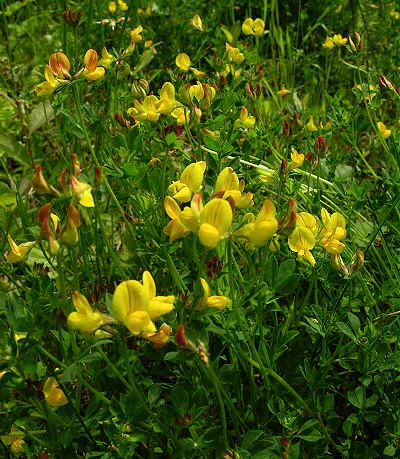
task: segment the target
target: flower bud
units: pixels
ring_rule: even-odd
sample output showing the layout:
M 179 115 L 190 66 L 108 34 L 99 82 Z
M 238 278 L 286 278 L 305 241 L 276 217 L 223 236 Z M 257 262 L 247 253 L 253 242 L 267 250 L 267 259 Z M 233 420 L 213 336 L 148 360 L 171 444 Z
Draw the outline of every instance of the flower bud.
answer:
M 326 145 L 325 140 L 323 136 L 318 136 L 316 141 L 314 145 L 314 147 L 317 151 L 321 152 L 324 152 L 326 149 Z
M 95 185 L 99 185 L 101 183 L 102 179 L 102 173 L 100 168 L 96 166 L 95 169 Z
M 296 217 L 297 203 L 293 198 L 289 198 L 288 203 L 288 207 L 286 215 L 283 216 L 279 222 L 278 231 L 276 232 L 286 231 L 292 229 L 295 225 L 296 221 Z
M 340 254 L 339 254 L 336 253 L 331 255 L 331 263 L 334 268 L 338 271 L 341 272 L 346 275 L 349 275 L 349 271 Z
M 50 190 L 48 185 L 43 175 L 42 169 L 42 165 L 37 165 L 35 166 L 36 174 L 32 180 L 32 184 L 39 192 L 46 193 L 50 193 Z
M 199 15 L 197 14 L 192 18 L 191 17 L 190 22 L 193 27 L 198 30 L 202 32 L 204 31 L 202 21 Z
M 351 36 L 348 37 L 349 42 L 351 49 L 355 52 L 360 51 L 362 48 L 362 40 L 360 35 L 358 32 L 354 32 L 354 42 Z
M 72 172 L 75 176 L 79 176 L 80 172 L 81 172 L 80 165 L 78 158 L 79 157 L 75 154 L 72 154 Z
M 132 84 L 131 91 L 134 97 L 139 98 L 145 97 L 148 93 L 149 91 L 149 84 L 147 80 L 143 79 L 138 79 L 140 80 L 134 80 Z
M 364 265 L 364 254 L 360 248 L 358 248 L 355 253 L 351 260 L 350 265 L 350 275 L 351 275 L 358 270 Z
M 68 58 L 65 54 L 61 52 L 56 52 L 58 53 L 53 53 L 50 57 L 49 62 L 49 66 L 51 70 L 57 77 L 61 78 L 72 79 L 69 73 L 70 67 L 70 62 Z
M 306 161 L 311 162 L 312 160 L 313 155 L 311 151 L 307 152 L 307 153 L 305 157 Z

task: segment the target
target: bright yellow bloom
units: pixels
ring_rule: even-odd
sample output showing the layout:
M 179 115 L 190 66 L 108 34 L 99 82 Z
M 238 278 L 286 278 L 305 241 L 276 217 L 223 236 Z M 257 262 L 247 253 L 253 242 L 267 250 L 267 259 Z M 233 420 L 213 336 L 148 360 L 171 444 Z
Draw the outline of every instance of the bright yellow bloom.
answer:
M 265 245 L 267 241 L 273 237 L 278 228 L 278 223 L 275 217 L 276 213 L 276 208 L 272 201 L 265 199 L 262 207 L 256 218 L 253 214 L 247 214 L 248 223 L 234 233 L 234 236 L 247 240 L 250 247 L 261 247 Z
M 71 191 L 73 196 L 76 196 L 82 206 L 87 207 L 94 207 L 94 202 L 93 197 L 91 193 L 91 186 L 87 183 L 79 182 L 74 175 L 70 175 L 70 181 Z
M 106 47 L 103 47 L 102 50 L 102 56 L 98 63 L 98 65 L 106 68 L 109 68 L 111 65 L 115 60 L 115 58 L 107 51 Z
M 92 81 L 100 79 L 104 77 L 105 71 L 104 67 L 97 67 L 98 59 L 97 52 L 93 49 L 89 49 L 86 53 L 84 57 L 84 62 L 85 68 L 82 74 L 87 79 Z
M 142 337 L 154 343 L 154 348 L 158 349 L 164 346 L 170 342 L 170 337 L 172 330 L 170 326 L 165 323 L 163 323 L 160 328 L 158 332 L 154 333 L 143 332 Z
M 52 54 L 49 59 L 49 67 L 56 77 L 62 79 L 69 76 L 70 66 L 70 62 L 68 58 L 65 54 L 61 52 L 57 52 Z
M 106 323 L 110 321 L 105 315 L 98 311 L 93 310 L 85 296 L 75 290 L 72 296 L 72 301 L 76 311 L 70 313 L 67 319 L 68 326 L 83 333 L 92 333 Z
M 399 12 L 395 10 L 391 10 L 390 12 L 390 16 L 394 17 L 395 20 L 399 20 L 400 18 L 400 14 Z
M 333 37 L 326 37 L 326 39 L 323 45 L 322 44 L 323 48 L 332 49 L 334 48 L 335 44 L 332 38 Z
M 206 168 L 206 161 L 199 161 L 201 162 L 192 163 L 187 166 L 182 173 L 179 181 L 175 181 L 168 187 L 168 191 L 173 194 L 173 198 L 181 202 L 189 202 L 192 196 L 192 193 L 200 191 L 202 185 L 204 173 Z
M 108 6 L 108 10 L 112 13 L 116 12 L 117 6 L 115 1 L 110 1 L 112 2 L 109 2 Z
M 201 212 L 200 216 L 199 239 L 203 245 L 209 248 L 214 248 L 222 238 L 224 238 L 232 223 L 232 210 L 230 204 L 224 199 L 217 198 L 211 200 L 206 204 Z
M 131 280 L 125 281 L 118 285 L 113 295 L 112 304 L 113 311 L 117 319 L 123 323 L 128 328 L 132 334 L 137 335 L 143 332 L 148 333 L 154 333 L 156 330 L 153 320 L 163 315 L 168 313 L 174 309 L 174 296 L 156 296 L 156 287 L 153 279 L 149 271 L 144 271 L 142 278 L 142 284 L 135 280 Z
M 230 61 L 235 63 L 236 64 L 241 64 L 244 60 L 245 58 L 243 53 L 241 53 L 239 49 L 231 46 L 229 45 L 228 47 L 227 45 L 228 57 Z
M 137 100 L 137 98 L 134 102 L 135 108 L 128 108 L 128 114 L 132 114 L 137 121 L 149 121 L 154 122 L 158 121 L 160 114 L 158 110 L 159 105 L 160 101 L 156 96 L 152 95 L 145 97 L 143 101 Z
M 311 115 L 307 124 L 306 125 L 306 129 L 310 132 L 314 132 L 318 130 L 318 129 L 315 124 L 313 118 L 313 116 Z
M 17 245 L 9 233 L 7 236 L 9 244 L 11 249 L 6 258 L 6 262 L 10 264 L 21 262 L 26 260 L 28 256 L 30 251 L 37 241 L 27 242 Z
M 55 78 L 53 73 L 48 65 L 46 65 L 44 73 L 46 81 L 34 86 L 35 91 L 38 96 L 44 96 L 52 94 L 60 84 L 60 82 Z
M 202 310 L 208 307 L 212 308 L 216 308 L 220 310 L 224 309 L 228 302 L 228 298 L 224 296 L 210 296 L 210 288 L 206 280 L 200 277 L 200 281 L 203 289 L 203 296 L 198 302 L 196 306 L 196 310 Z
M 246 35 L 251 35 L 260 36 L 264 33 L 265 25 L 264 21 L 260 18 L 255 19 L 254 21 L 252 18 L 248 18 L 243 22 L 242 27 L 242 32 Z
M 378 121 L 380 122 L 377 123 L 379 132 L 381 133 L 384 139 L 387 139 L 391 134 L 391 130 L 386 128 L 386 125 L 382 122 Z
M 342 253 L 346 245 L 340 241 L 346 238 L 347 233 L 345 228 L 346 226 L 346 222 L 344 216 L 341 214 L 336 212 L 331 215 L 329 213 L 325 208 L 321 208 L 321 214 L 323 227 L 321 231 L 320 236 L 319 244 L 324 247 L 327 252 L 331 254 L 338 254 Z
M 290 92 L 288 89 L 287 90 L 284 84 L 281 89 L 276 93 L 280 96 L 284 96 L 291 93 Z
M 190 21 L 193 27 L 198 30 L 202 32 L 204 31 L 202 21 L 199 15 L 197 14 L 192 18 L 191 17 Z
M 55 407 L 59 407 L 67 404 L 68 400 L 65 395 L 63 391 L 59 388 L 57 380 L 53 377 L 49 377 L 46 381 L 43 388 L 43 392 L 46 401 L 50 406 Z
M 369 90 L 369 94 L 365 99 L 368 103 L 371 102 L 372 98 L 376 96 L 376 93 L 371 91 L 373 91 L 376 89 L 374 85 L 371 84 L 368 86 Z M 358 83 L 355 87 L 361 91 L 363 92 L 363 86 L 359 84 Z
M 291 160 L 288 165 L 288 171 L 290 171 L 301 166 L 303 164 L 304 160 L 304 154 L 299 154 L 296 149 L 292 148 L 291 159 Z
M 242 106 L 240 116 L 236 121 L 235 119 L 234 128 L 242 127 L 245 128 L 252 128 L 255 124 L 255 117 L 248 114 L 248 109 L 247 111 L 246 107 Z
M 185 53 L 179 53 L 176 58 L 175 62 L 176 62 L 177 67 L 186 72 L 189 70 L 191 62 L 190 57 Z
M 296 214 L 296 227 L 301 226 L 307 228 L 311 231 L 314 236 L 318 235 L 321 229 L 321 224 L 318 218 L 318 217 L 306 212 L 299 212 L 297 213 Z
M 127 3 L 122 0 L 118 0 L 118 5 L 120 10 L 123 12 L 128 10 L 128 6 Z
M 245 185 L 243 180 L 239 182 L 238 176 L 231 167 L 225 167 L 220 173 L 217 178 L 215 189 L 217 195 L 223 193 L 222 198 L 225 199 L 232 198 L 236 207 L 243 209 L 254 205 L 252 193 L 243 193 L 244 185 Z
M 309 262 L 313 267 L 316 263 L 311 251 L 314 247 L 316 242 L 315 237 L 311 230 L 309 228 L 302 226 L 296 226 L 296 227 L 291 234 L 288 239 L 288 244 L 290 249 L 297 253 L 299 259 L 304 259 Z
M 346 39 L 348 38 L 343 38 L 341 34 L 335 34 L 333 37 L 333 41 L 336 46 L 341 46 L 346 44 L 348 40 Z
M 10 446 L 11 452 L 14 454 L 21 452 L 24 452 L 23 444 L 25 443 L 23 439 L 24 435 L 25 434 L 13 425 L 9 434 L 0 436 L 1 441 L 7 446 Z
M 204 97 L 204 92 L 203 85 L 199 82 L 196 83 L 198 84 L 190 86 L 189 91 L 189 96 L 192 101 L 195 97 L 198 102 L 200 102 Z
M 144 11 L 142 8 L 138 8 L 137 10 L 137 14 L 139 15 L 150 16 L 151 14 L 151 9 L 149 5 Z
M 169 236 L 170 243 L 174 242 L 175 240 L 185 236 L 191 231 L 185 227 L 180 218 L 182 211 L 176 201 L 172 197 L 166 196 L 164 202 L 164 207 L 167 214 L 171 219 L 171 220 L 163 230 L 163 232 Z
M 130 32 L 131 39 L 134 43 L 138 42 L 142 40 L 142 36 L 140 34 L 142 33 L 143 29 L 144 28 L 140 25 L 138 26 Z
M 190 120 L 190 111 L 185 107 L 178 107 L 180 108 L 175 108 L 171 113 L 171 114 L 176 120 L 178 125 L 182 125 L 186 124 L 186 122 Z
M 159 103 L 157 107 L 157 111 L 161 114 L 168 114 L 176 107 L 177 103 L 175 99 L 175 89 L 172 83 L 169 82 L 165 82 L 161 89 L 160 95 L 160 99 Z
M 203 78 L 208 75 L 207 74 L 206 72 L 199 70 L 193 67 L 190 67 L 190 69 L 193 73 L 196 78 L 199 79 Z

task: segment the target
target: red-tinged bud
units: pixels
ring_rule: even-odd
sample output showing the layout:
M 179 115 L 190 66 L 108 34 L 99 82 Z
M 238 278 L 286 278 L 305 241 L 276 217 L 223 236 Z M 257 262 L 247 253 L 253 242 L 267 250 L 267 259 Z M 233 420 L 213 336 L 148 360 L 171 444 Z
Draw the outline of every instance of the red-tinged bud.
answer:
M 319 160 L 319 155 L 317 154 L 314 161 L 312 165 L 312 169 L 313 168 L 317 167 Z
M 40 192 L 45 193 L 50 193 L 50 190 L 48 185 L 43 175 L 42 169 L 42 165 L 37 165 L 35 166 L 36 174 L 32 181 L 33 186 Z
M 66 179 L 67 169 L 63 169 L 63 170 L 60 175 L 58 182 L 59 185 L 63 190 L 66 186 Z
M 184 325 L 182 324 L 180 324 L 177 328 L 175 335 L 175 341 L 178 346 L 185 348 L 187 347 L 187 341 L 185 335 Z
M 325 140 L 323 136 L 318 136 L 314 146 L 315 149 L 320 152 L 324 152 L 326 149 L 326 145 Z
M 352 258 L 350 264 L 350 275 L 351 275 L 358 270 L 364 265 L 364 254 L 360 248 L 358 248 L 355 254 Z
M 289 124 L 288 118 L 286 118 L 283 125 L 283 134 L 286 136 L 290 135 L 289 134 L 288 128 Z
M 313 155 L 311 151 L 307 152 L 307 153 L 305 157 L 306 161 L 311 162 L 312 160 Z
M 226 77 L 224 75 L 220 75 L 220 86 L 221 88 L 225 86 L 226 82 Z
M 74 176 L 79 176 L 81 171 L 80 167 L 80 163 L 76 154 L 72 154 L 72 174 L 76 175 Z
M 51 203 L 47 203 L 40 208 L 38 215 L 39 220 L 41 223 L 47 219 L 48 219 L 52 205 Z
M 381 89 L 386 88 L 390 89 L 391 90 L 395 90 L 393 83 L 389 80 L 383 75 L 380 75 L 378 79 L 378 83 Z
M 257 95 L 261 95 L 261 87 L 260 83 L 257 83 L 256 87 L 256 91 Z
M 245 87 L 246 91 L 247 94 L 253 97 L 255 97 L 255 94 L 251 84 L 248 82 L 247 82 Z
M 68 7 L 69 13 L 69 17 L 71 21 L 71 23 L 74 23 L 75 19 L 71 9 L 72 8 Z
M 78 24 L 82 15 L 81 11 L 79 9 L 76 15 L 76 24 Z
M 68 222 L 72 223 L 77 227 L 79 227 L 80 223 L 80 215 L 79 211 L 74 205 L 70 204 L 69 204 L 68 208 L 67 213 Z
M 331 263 L 334 268 L 345 275 L 349 275 L 349 271 L 340 254 L 332 254 L 331 257 Z
M 49 66 L 51 70 L 57 77 L 71 79 L 69 72 L 70 68 L 70 62 L 68 58 L 65 54 L 61 52 L 57 52 L 52 54 L 49 59 Z
M 280 439 L 281 443 L 286 450 L 289 446 L 289 442 L 288 439 L 284 438 L 286 437 L 281 437 Z
M 351 49 L 355 52 L 360 51 L 362 48 L 362 40 L 360 35 L 358 32 L 354 32 L 354 41 L 352 36 L 349 36 L 348 39 Z
M 49 248 L 49 253 L 53 256 L 57 255 L 58 252 L 60 247 L 58 241 L 55 239 L 54 239 L 50 234 L 48 238 Z
M 281 174 L 285 172 L 287 168 L 287 163 L 285 159 L 282 159 L 281 163 L 280 172 Z
M 296 123 L 297 125 L 298 121 L 298 117 L 296 112 L 294 112 L 293 115 L 293 119 Z
M 102 179 L 102 173 L 100 168 L 96 166 L 95 169 L 95 185 L 99 185 L 101 183 Z
M 288 207 L 286 215 L 283 216 L 279 222 L 278 228 L 277 232 L 290 230 L 295 226 L 296 220 L 297 203 L 294 198 L 289 198 L 288 203 Z

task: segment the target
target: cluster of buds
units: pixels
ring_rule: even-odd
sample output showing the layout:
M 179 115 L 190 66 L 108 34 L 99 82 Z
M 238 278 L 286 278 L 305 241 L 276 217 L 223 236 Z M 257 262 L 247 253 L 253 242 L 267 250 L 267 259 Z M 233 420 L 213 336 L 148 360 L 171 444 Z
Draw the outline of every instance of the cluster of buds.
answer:
M 321 153 L 325 152 L 327 147 L 326 148 L 326 143 L 324 137 L 322 136 L 318 136 L 315 142 L 314 146 L 315 150 Z
M 135 120 L 133 116 L 131 115 L 129 115 L 130 121 L 126 120 L 123 115 L 115 111 L 114 114 L 114 118 L 118 123 L 121 127 L 128 129 L 129 129 L 135 124 Z
M 358 248 L 352 258 L 350 262 L 349 269 L 343 260 L 340 254 L 331 254 L 331 261 L 332 265 L 336 270 L 340 272 L 346 276 L 350 277 L 357 271 L 361 269 L 364 264 L 364 254 L 360 248 Z
M 39 193 L 59 196 L 62 194 L 67 194 L 77 199 L 79 203 L 85 207 L 94 207 L 94 202 L 91 193 L 91 186 L 86 183 L 78 181 L 77 177 L 80 175 L 81 170 L 79 161 L 76 154 L 72 154 L 72 158 L 71 169 L 68 182 L 67 179 L 68 170 L 64 169 L 61 173 L 58 182 L 58 184 L 62 191 L 57 190 L 56 188 L 48 184 L 43 174 L 42 167 L 41 165 L 35 166 L 36 173 L 32 181 L 32 185 Z M 97 168 L 95 172 L 96 183 L 100 183 L 101 177 L 101 171 Z
M 203 342 L 199 340 L 197 346 L 190 340 L 186 338 L 185 333 L 184 325 L 180 324 L 177 328 L 175 335 L 175 343 L 180 347 L 184 349 L 192 351 L 198 354 L 199 358 L 203 363 L 208 364 L 209 360 L 209 355 Z
M 253 88 L 252 84 L 248 82 L 247 82 L 245 87 L 246 91 L 246 94 L 250 96 L 254 99 L 261 94 L 261 87 L 260 83 L 258 83 L 256 84 L 256 88 Z
M 62 15 L 64 19 L 67 24 L 73 27 L 76 27 L 79 23 L 81 16 L 81 12 L 82 11 L 78 10 L 75 16 L 69 6 L 67 6 L 67 9 L 63 11 Z
M 132 82 L 131 91 L 134 97 L 137 98 L 144 98 L 149 92 L 149 85 L 148 81 L 142 78 L 138 80 L 135 80 Z

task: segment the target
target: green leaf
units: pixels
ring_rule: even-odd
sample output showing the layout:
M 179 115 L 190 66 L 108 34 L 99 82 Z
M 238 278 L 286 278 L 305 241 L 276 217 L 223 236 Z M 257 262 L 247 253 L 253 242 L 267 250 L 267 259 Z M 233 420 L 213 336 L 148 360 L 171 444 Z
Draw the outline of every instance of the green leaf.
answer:
M 28 125 L 29 134 L 31 134 L 44 125 L 50 121 L 54 119 L 54 111 L 49 101 L 47 100 L 34 108 L 31 113 L 30 118 L 29 127 Z
M 14 192 L 10 192 L 6 193 L 0 194 L 0 207 L 1 207 L 7 211 L 12 212 L 15 208 L 17 203 L 16 202 L 16 193 Z
M 261 430 L 249 430 L 245 435 L 242 442 L 241 447 L 247 450 L 251 450 L 254 443 L 262 436 L 264 432 Z
M 349 391 L 347 394 L 348 400 L 351 404 L 357 408 L 361 409 L 364 408 L 365 404 L 365 392 L 363 386 L 359 386 L 353 391 Z

